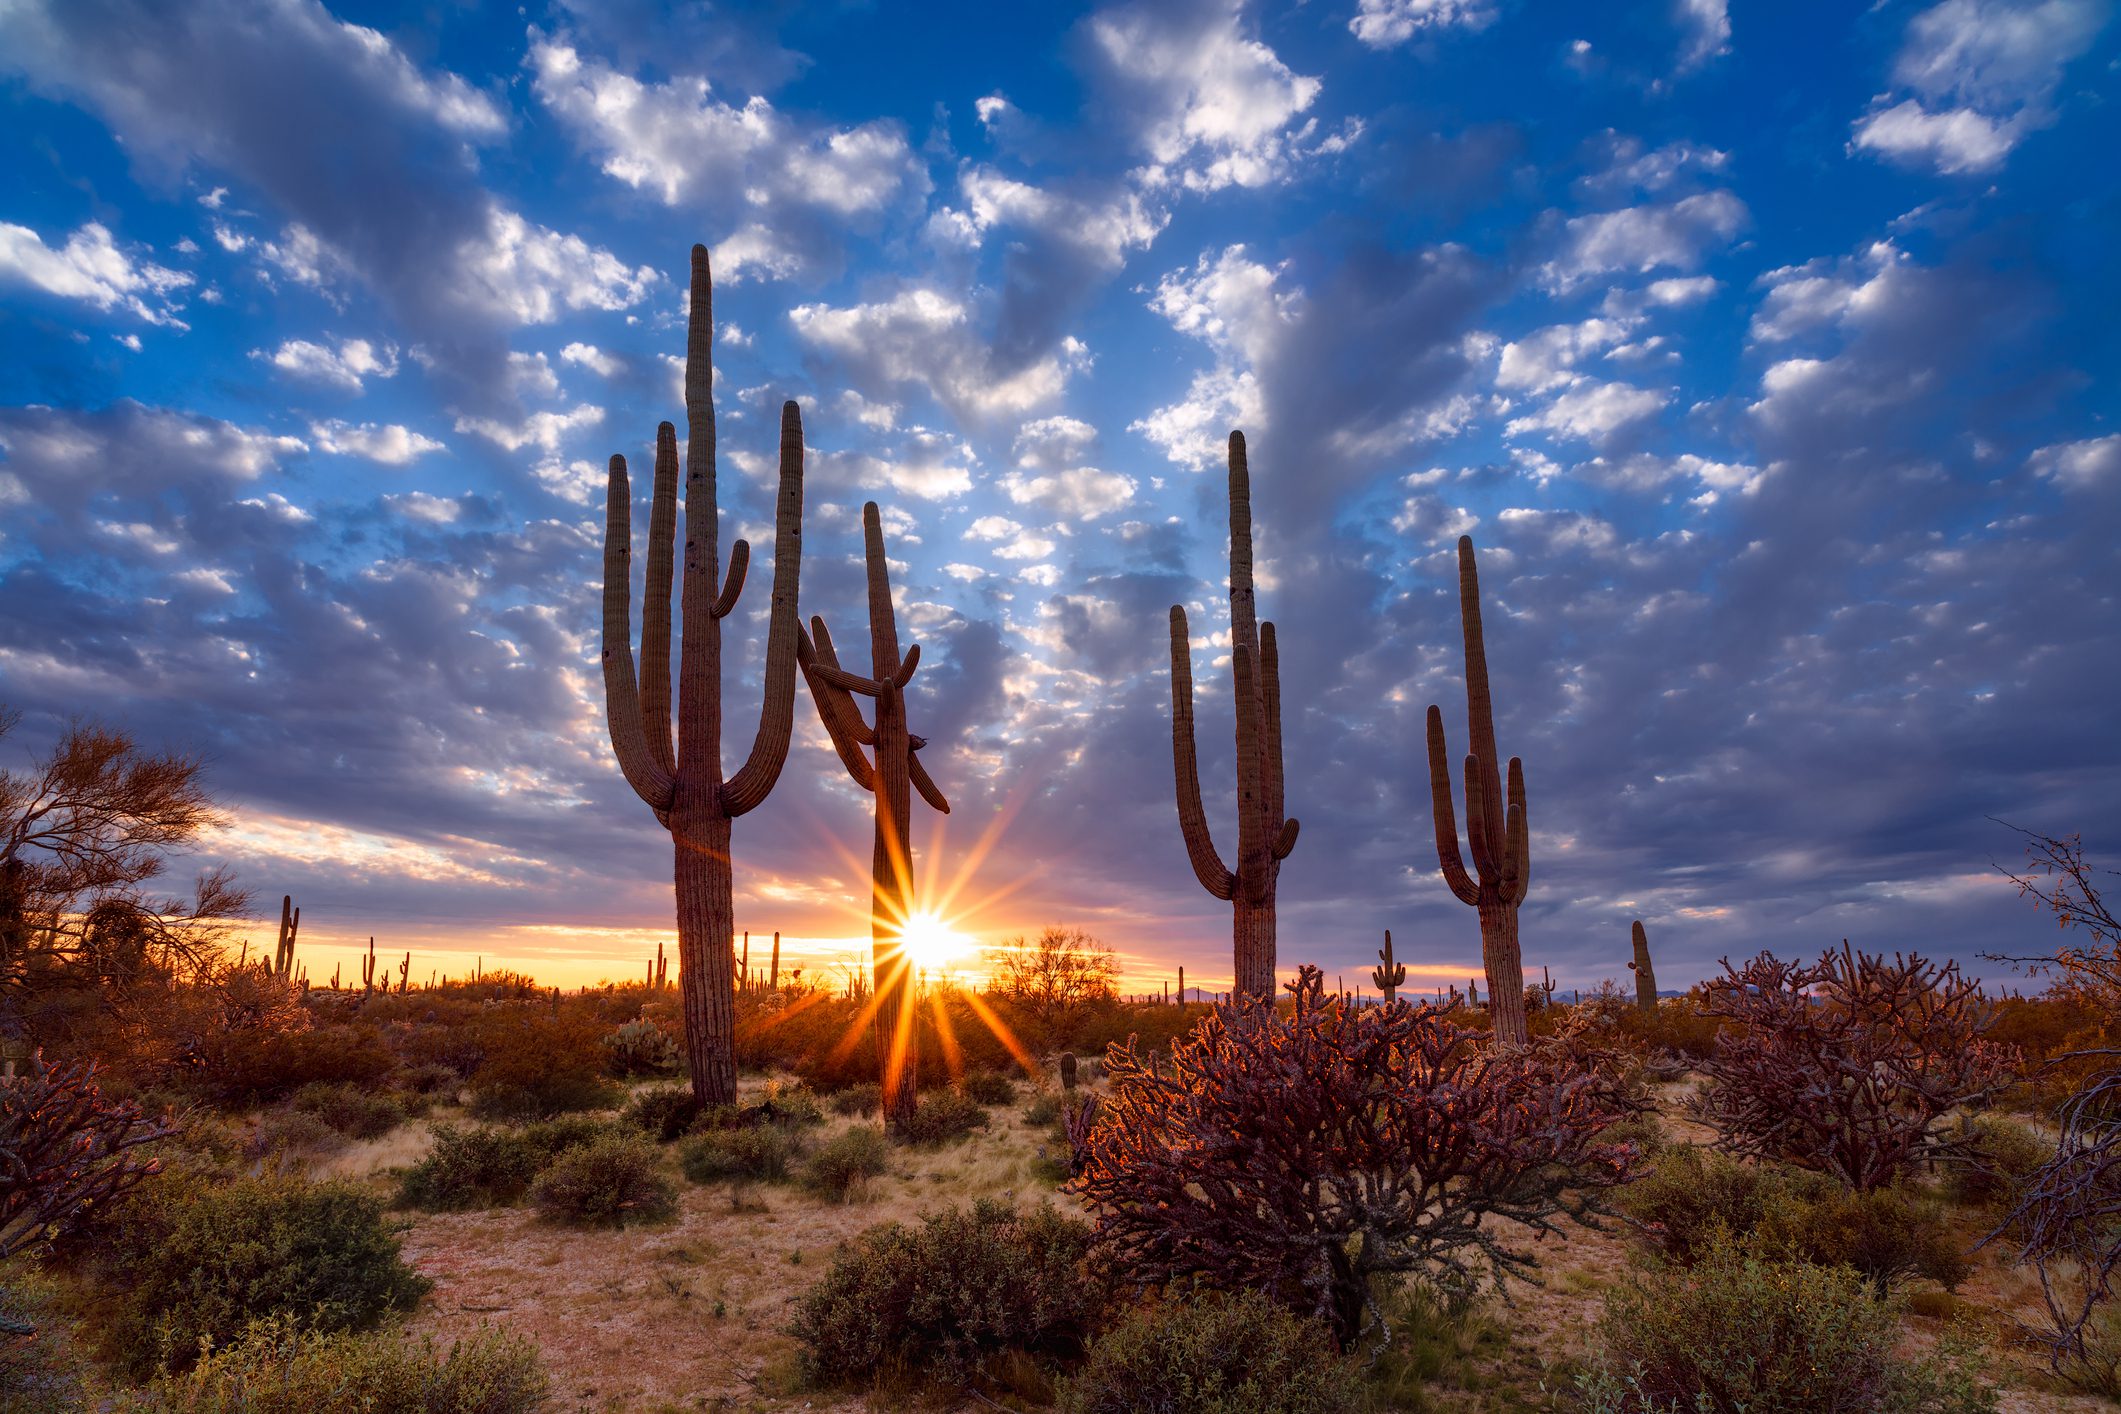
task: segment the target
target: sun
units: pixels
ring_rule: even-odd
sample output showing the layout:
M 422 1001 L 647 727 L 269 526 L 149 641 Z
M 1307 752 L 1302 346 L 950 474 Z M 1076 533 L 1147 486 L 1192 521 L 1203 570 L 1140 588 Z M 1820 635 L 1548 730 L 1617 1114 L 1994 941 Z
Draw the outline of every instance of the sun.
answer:
M 944 970 L 948 964 L 969 950 L 970 940 L 950 926 L 946 919 L 928 911 L 917 911 L 908 917 L 902 936 L 903 945 L 913 968 L 934 972 Z

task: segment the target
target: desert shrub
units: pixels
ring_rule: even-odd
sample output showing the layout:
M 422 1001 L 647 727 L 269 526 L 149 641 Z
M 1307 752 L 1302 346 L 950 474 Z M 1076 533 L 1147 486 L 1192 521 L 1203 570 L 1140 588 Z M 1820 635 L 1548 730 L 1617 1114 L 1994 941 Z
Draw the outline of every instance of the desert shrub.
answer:
M 625 1121 L 662 1142 L 670 1142 L 684 1134 L 698 1117 L 699 1104 L 688 1086 L 672 1085 L 648 1088 L 637 1092 L 629 1099 L 622 1116 Z
M 582 1018 L 534 1019 L 519 1012 L 482 1032 L 484 1058 L 471 1080 L 471 1108 L 478 1117 L 522 1120 L 606 1107 L 615 1102 L 615 1091 L 602 1076 L 602 1053 L 597 1043 L 599 1035 Z
M 355 1025 L 328 1025 L 285 1031 L 239 1027 L 209 1040 L 203 1066 L 205 1085 L 224 1104 L 243 1105 L 280 1098 L 311 1084 L 343 1084 L 376 1088 L 399 1062 L 371 1027 Z
M 8 1414 L 66 1414 L 92 1407 L 83 1382 L 83 1362 L 73 1347 L 71 1336 L 48 1284 L 39 1277 L 17 1270 L 0 1278 L 0 1410 Z
M 989 1071 L 974 1071 L 962 1077 L 961 1087 L 965 1095 L 975 1103 L 984 1106 L 1005 1106 L 1015 1104 L 1017 1087 L 1007 1074 Z
M 960 1092 L 953 1090 L 938 1090 L 921 1095 L 913 1113 L 894 1125 L 895 1134 L 906 1142 L 917 1145 L 938 1145 L 961 1137 L 987 1125 L 988 1119 L 984 1109 Z
M 2025 1124 L 1998 1116 L 1962 1117 L 1953 1136 L 1963 1147 L 1959 1156 L 1944 1167 L 1945 1192 L 1956 1202 L 1972 1205 L 2002 1202 L 2014 1196 L 2041 1166 L 2054 1156 L 2055 1147 Z
M 403 1090 L 411 1094 L 426 1096 L 451 1095 L 462 1084 L 463 1076 L 454 1068 L 446 1064 L 430 1062 L 406 1066 L 393 1074 L 393 1080 Z
M 1034 1096 L 1024 1108 L 1023 1117 L 1027 1125 L 1040 1128 L 1059 1124 L 1062 1116 L 1062 1100 L 1060 1094 L 1053 1092 L 1044 1092 Z
M 387 1313 L 411 1309 L 431 1285 L 401 1261 L 399 1244 L 384 1222 L 381 1200 L 354 1185 L 274 1178 L 169 1181 L 134 1193 L 124 1204 L 94 1260 L 110 1291 L 99 1304 L 106 1355 L 135 1374 L 163 1360 L 187 1364 L 204 1338 L 219 1344 L 234 1340 L 253 1319 L 286 1312 L 324 1331 L 370 1328 Z
M 826 1276 L 797 1299 L 791 1332 L 803 1345 L 798 1360 L 806 1379 L 823 1384 L 861 1383 L 885 1367 L 918 1369 L 954 1382 L 969 1378 L 984 1359 L 1004 1351 L 1064 1356 L 1078 1349 L 1102 1295 L 1086 1260 L 1091 1234 L 1088 1225 L 1045 1206 L 1023 1213 L 991 1200 L 980 1200 L 969 1211 L 952 1209 L 925 1217 L 917 1229 L 892 1222 L 869 1230 L 839 1249 Z
M 1602 1138 L 1608 1143 L 1632 1143 L 1638 1152 L 1646 1156 L 1653 1156 L 1664 1150 L 1672 1142 L 1660 1116 L 1653 1110 L 1647 1109 L 1623 1119 L 1606 1130 Z
M 628 1222 L 654 1222 L 670 1217 L 676 1207 L 675 1187 L 660 1173 L 661 1151 L 650 1141 L 637 1135 L 607 1135 L 587 1144 L 568 1148 L 557 1156 L 533 1181 L 529 1196 L 542 1215 L 556 1221 L 622 1227 Z
M 1917 956 L 1882 958 L 1844 948 L 1808 966 L 1763 955 L 1704 985 L 1702 1011 L 1726 1022 L 1709 1061 L 1703 1111 L 1729 1147 L 1748 1155 L 1824 1171 L 1861 1190 L 1883 1186 L 1908 1173 L 1920 1159 L 1948 1157 L 1963 1147 L 1939 1128 L 1947 1112 L 1986 1101 L 2012 1081 L 2018 1053 L 1985 1038 L 1992 1018 L 1974 982 L 1959 975 L 1956 962 L 1937 966 Z
M 759 1103 L 748 1110 L 749 1121 L 768 1120 L 785 1124 L 810 1125 L 822 1123 L 825 1117 L 824 1106 L 816 1091 L 801 1080 L 774 1079 L 767 1082 L 762 1091 Z
M 1988 1414 L 1996 1408 L 1994 1393 L 1979 1382 L 1965 1353 L 1947 1347 L 1931 1357 L 1909 1359 L 1898 1356 L 1900 1309 L 1896 1302 L 1875 1300 L 1855 1271 L 1765 1258 L 1720 1243 L 1689 1268 L 1663 1268 L 1631 1279 L 1612 1293 L 1596 1329 L 1601 1364 L 1579 1384 L 1589 1414 Z
M 47 1063 L 40 1053 L 31 1057 L 25 1074 L 0 1087 L 0 1259 L 45 1242 L 84 1213 L 109 1202 L 161 1171 L 159 1161 L 145 1156 L 144 1147 L 171 1134 L 171 1125 L 148 1118 L 137 1104 L 108 1100 L 101 1091 L 99 1066 L 92 1061 Z
M 512 1204 L 524 1194 L 549 1156 L 517 1131 L 494 1127 L 437 1125 L 429 1153 L 403 1175 L 398 1201 L 403 1205 L 433 1211 L 452 1211 Z
M 1065 1414 L 1130 1414 L 1147 1409 L 1166 1414 L 1350 1414 L 1359 1407 L 1356 1377 L 1332 1348 L 1331 1334 L 1320 1325 L 1299 1318 L 1256 1292 L 1226 1294 L 1208 1291 L 1191 1300 L 1170 1299 L 1130 1311 L 1118 1325 L 1095 1340 L 1079 1373 L 1069 1383 L 1061 1407 Z
M 312 1083 L 295 1092 L 291 1100 L 293 1109 L 313 1114 L 336 1132 L 354 1139 L 373 1139 L 388 1133 L 405 1120 L 404 1104 L 388 1091 L 376 1090 L 340 1083 Z
M 327 1414 L 357 1410 L 391 1414 L 527 1414 L 545 1407 L 550 1386 L 533 1342 L 490 1327 L 441 1351 L 431 1337 L 416 1341 L 402 1332 L 330 1333 L 304 1328 L 288 1315 L 254 1322 L 235 1343 L 207 1355 L 187 1373 L 165 1375 L 120 1407 L 132 1414 Z
M 1487 1217 L 1509 1218 L 1525 1234 L 1559 1233 L 1557 1218 L 1586 1212 L 1628 1174 L 1634 1151 L 1600 1137 L 1629 1110 L 1612 1077 L 1557 1041 L 1514 1050 L 1484 1047 L 1448 1014 L 1429 1007 L 1352 1007 L 1325 993 L 1319 970 L 1306 966 L 1292 985 L 1294 1007 L 1282 1012 L 1267 998 L 1243 998 L 1208 1015 L 1154 1067 L 1133 1047 L 1112 1047 L 1105 1066 L 1111 1081 L 1075 1188 L 1097 1206 L 1099 1243 L 1126 1277 L 1157 1286 L 1195 1276 L 1218 1288 L 1266 1290 L 1302 1315 L 1324 1319 L 1344 1347 L 1356 1341 L 1372 1306 L 1372 1281 L 1420 1271 L 1462 1293 L 1477 1283 L 1481 1264 L 1496 1280 L 1531 1268 L 1530 1253 L 1507 1245 Z
M 791 1127 L 769 1122 L 731 1128 L 713 1129 L 686 1138 L 679 1147 L 679 1166 L 688 1180 L 703 1184 L 725 1181 L 784 1182 L 790 1177 L 791 1167 L 802 1151 L 802 1136 Z
M 602 1037 L 599 1044 L 606 1073 L 622 1079 L 646 1075 L 664 1075 L 677 1071 L 681 1063 L 681 1053 L 677 1042 L 664 1030 L 649 1020 L 634 1020 L 626 1023 Z
M 345 1146 L 346 1138 L 313 1112 L 291 1108 L 277 1108 L 263 1111 L 243 1135 L 240 1152 L 245 1160 L 253 1164 L 287 1155 L 316 1155 L 334 1151 Z
M 1902 1185 L 1863 1192 L 1833 1186 L 1793 1209 L 1787 1246 L 1803 1258 L 1826 1265 L 1843 1264 L 1854 1268 L 1880 1292 L 1911 1276 L 1934 1280 L 1947 1289 L 1955 1288 L 1972 1269 L 1965 1245 L 1954 1232 L 1940 1200 Z
M 831 1108 L 842 1116 L 861 1117 L 876 1113 L 881 1109 L 882 1093 L 880 1084 L 872 1081 L 848 1086 L 833 1093 L 830 1098 Z
M 621 1121 L 585 1114 L 564 1114 L 523 1126 L 519 1132 L 524 1143 L 543 1160 L 548 1160 L 570 1149 L 631 1132 Z
M 836 1202 L 845 1202 L 861 1190 L 867 1180 L 885 1174 L 888 1164 L 888 1146 L 883 1130 L 864 1126 L 856 1126 L 843 1131 L 821 1145 L 803 1166 L 802 1181 L 807 1190 Z
M 1692 1146 L 1676 1146 L 1659 1153 L 1652 1167 L 1615 1196 L 1621 1213 L 1665 1255 L 1680 1264 L 1689 1264 L 1725 1240 L 1749 1240 L 1765 1226 L 1788 1232 L 1795 1224 L 1794 1209 L 1829 1188 L 1829 1181 L 1817 1175 L 1740 1161 L 1724 1154 Z

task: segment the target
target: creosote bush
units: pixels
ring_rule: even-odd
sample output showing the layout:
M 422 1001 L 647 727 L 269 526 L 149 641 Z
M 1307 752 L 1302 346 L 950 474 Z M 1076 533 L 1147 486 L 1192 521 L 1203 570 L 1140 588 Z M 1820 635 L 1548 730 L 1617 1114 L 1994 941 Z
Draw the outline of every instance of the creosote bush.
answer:
M 804 1188 L 833 1202 L 850 1202 L 862 1192 L 868 1180 L 883 1175 L 888 1169 L 888 1144 L 882 1129 L 858 1126 L 843 1131 L 820 1146 L 801 1169 Z
M 2038 1170 L 2055 1156 L 2056 1147 L 2023 1123 L 1999 1116 L 1987 1115 L 1964 1118 L 1952 1129 L 1951 1138 L 1964 1147 L 1962 1153 L 1944 1167 L 1945 1189 L 1954 1201 L 1968 1205 L 1997 1203 L 2013 1199 Z
M 1993 1017 L 1975 982 L 1960 976 L 1955 962 L 1937 966 L 1916 955 L 1887 958 L 1852 951 L 1845 945 L 1808 967 L 1763 954 L 1703 986 L 1701 1010 L 1725 1023 L 1708 1064 L 1704 1113 L 1733 1151 L 1823 1171 L 1860 1190 L 1881 1187 L 1909 1173 L 1918 1161 L 1961 1153 L 1964 1145 L 1940 1129 L 1948 1112 L 1985 1102 L 2011 1082 L 2019 1057 L 2013 1049 L 1985 1039 Z
M 677 1203 L 674 1187 L 661 1171 L 661 1149 L 642 1136 L 613 1134 L 562 1151 L 531 1183 L 530 1200 L 545 1218 L 567 1223 L 621 1227 L 629 1223 L 660 1222 L 673 1214 Z
M 791 1332 L 803 1345 L 798 1362 L 807 1381 L 826 1385 L 867 1383 L 885 1368 L 915 1369 L 952 1383 L 970 1379 L 987 1358 L 1009 1351 L 1045 1356 L 1069 1356 L 1078 1350 L 1104 1295 L 1097 1271 L 1086 1267 L 1090 1227 L 1045 1205 L 1023 1213 L 991 1200 L 980 1200 L 968 1211 L 954 1208 L 925 1217 L 917 1229 L 892 1222 L 869 1230 L 840 1248 L 824 1278 L 797 1298 Z
M 290 1101 L 293 1109 L 314 1115 L 337 1133 L 353 1139 L 373 1139 L 388 1133 L 404 1121 L 407 1113 L 404 1104 L 388 1091 L 341 1083 L 311 1083 L 296 1091 Z
M 1406 1005 L 1351 1007 L 1326 993 L 1318 969 L 1306 966 L 1292 985 L 1292 1009 L 1249 997 L 1215 1009 L 1156 1066 L 1132 1047 L 1110 1049 L 1105 1066 L 1111 1082 L 1074 1188 L 1096 1205 L 1102 1257 L 1127 1278 L 1154 1286 L 1196 1277 L 1217 1288 L 1265 1290 L 1299 1314 L 1324 1320 L 1345 1349 L 1377 1315 L 1375 1282 L 1419 1272 L 1459 1292 L 1530 1269 L 1531 1255 L 1506 1241 L 1507 1219 L 1526 1234 L 1559 1233 L 1559 1219 L 1593 1217 L 1603 1192 L 1627 1178 L 1636 1151 L 1601 1138 L 1630 1108 L 1615 1079 L 1560 1042 L 1492 1049 L 1439 1009 Z
M 628 1101 L 622 1116 L 627 1122 L 662 1142 L 671 1142 L 685 1134 L 700 1114 L 699 1106 L 688 1086 L 671 1085 L 648 1088 L 635 1093 Z
M 230 1179 L 186 1175 L 136 1191 L 122 1204 L 92 1262 L 106 1289 L 95 1309 L 106 1356 L 134 1374 L 166 1361 L 188 1365 L 203 1339 L 219 1345 L 236 1339 L 253 1319 L 285 1313 L 323 1331 L 368 1329 L 390 1313 L 411 1310 L 431 1285 L 404 1263 L 376 1196 L 348 1183 L 313 1183 L 290 1177 Z
M 513 1204 L 526 1192 L 547 1157 L 518 1131 L 497 1127 L 439 1125 L 434 1128 L 431 1151 L 402 1176 L 398 1201 L 404 1206 L 434 1211 L 451 1211 Z
M 871 1081 L 850 1085 L 831 1094 L 830 1103 L 833 1110 L 840 1115 L 852 1117 L 862 1117 L 877 1113 L 881 1108 L 882 1096 L 881 1085 L 876 1082 Z
M 921 1095 L 913 1113 L 894 1126 L 893 1132 L 907 1143 L 924 1146 L 937 1145 L 959 1138 L 988 1124 L 988 1117 L 984 1109 L 965 1094 L 954 1090 L 938 1090 Z
M 960 1083 L 965 1096 L 980 1106 L 1012 1106 L 1016 1099 L 1016 1085 L 1008 1075 L 992 1071 L 973 1071 L 964 1075 Z
M 790 1178 L 792 1166 L 804 1148 L 802 1135 L 790 1126 L 769 1122 L 738 1127 L 711 1129 L 687 1138 L 679 1146 L 679 1164 L 687 1180 L 703 1184 L 727 1181 L 783 1182 Z
M 602 1074 L 603 1054 L 593 1018 L 571 1015 L 555 1020 L 538 1013 L 519 1013 L 481 1028 L 480 1042 L 483 1058 L 471 1079 L 471 1109 L 480 1118 L 528 1120 L 605 1107 L 614 1103 L 617 1094 Z
M 1722 1242 L 1688 1268 L 1660 1268 L 1631 1280 L 1612 1293 L 1596 1329 L 1602 1364 L 1579 1385 L 1586 1414 L 1992 1414 L 1995 1394 L 1979 1381 L 1966 1354 L 1951 1346 L 1923 1358 L 1898 1355 L 1900 1310 L 1897 1302 L 1877 1300 L 1859 1276 L 1849 1269 L 1764 1259 Z
M 254 1322 L 235 1343 L 209 1354 L 187 1373 L 165 1375 L 120 1406 L 130 1414 L 334 1414 L 340 1410 L 398 1414 L 528 1414 L 546 1407 L 550 1386 L 533 1342 L 489 1327 L 442 1350 L 431 1337 L 416 1341 L 401 1332 L 329 1333 L 304 1328 L 290 1315 Z
M 1069 1381 L 1061 1407 L 1065 1414 L 1138 1414 L 1350 1414 L 1359 1407 L 1359 1384 L 1348 1364 L 1333 1351 L 1331 1334 L 1315 1322 L 1303 1320 L 1256 1292 L 1222 1293 L 1207 1290 L 1188 1299 L 1174 1296 L 1133 1310 L 1091 1344 L 1084 1367 Z

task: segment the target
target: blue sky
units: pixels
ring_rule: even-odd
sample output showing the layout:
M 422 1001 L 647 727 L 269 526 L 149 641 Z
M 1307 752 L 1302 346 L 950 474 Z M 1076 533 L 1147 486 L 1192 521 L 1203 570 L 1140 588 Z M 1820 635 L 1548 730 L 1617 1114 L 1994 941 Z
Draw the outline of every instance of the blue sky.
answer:
M 1290 805 L 1305 833 L 1281 875 L 1282 958 L 1356 976 L 1388 926 L 1418 978 L 1473 972 L 1478 928 L 1437 877 L 1420 732 L 1431 701 L 1464 737 L 1451 545 L 1479 543 L 1502 747 L 1526 761 L 1534 858 L 1524 956 L 1570 985 L 1624 974 L 1629 920 L 1645 919 L 1668 986 L 1735 954 L 1856 943 L 1973 956 L 2048 937 L 1990 868 L 2016 845 L 1990 818 L 2121 841 L 2115 533 L 2121 526 L 2117 32 L 2104 1 L 1538 6 L 1495 0 L 1317 0 L 1301 5 L 703 7 L 597 0 L 501 7 L 0 0 L 0 699 L 25 708 L 24 745 L 87 712 L 208 757 L 238 825 L 212 846 L 260 890 L 297 894 L 317 959 L 370 934 L 445 971 L 506 959 L 562 981 L 629 972 L 669 926 L 668 847 L 609 759 L 595 659 L 603 461 L 617 451 L 645 467 L 657 420 L 677 417 L 688 247 L 713 250 L 725 532 L 768 546 L 775 408 L 798 398 L 809 434 L 804 609 L 857 628 L 861 501 L 884 504 L 905 633 L 925 650 L 912 717 L 956 814 L 916 840 L 973 937 L 1075 923 L 1120 946 L 1135 977 L 1228 978 L 1227 913 L 1191 881 L 1171 802 L 1165 612 L 1190 606 L 1211 822 L 1232 837 L 1222 439 L 1250 437 L 1265 613 L 1281 627 Z M 791 767 L 736 837 L 740 921 L 823 967 L 865 934 L 867 814 L 802 700 Z M 755 722 L 764 586 L 751 589 L 727 682 L 730 754 Z

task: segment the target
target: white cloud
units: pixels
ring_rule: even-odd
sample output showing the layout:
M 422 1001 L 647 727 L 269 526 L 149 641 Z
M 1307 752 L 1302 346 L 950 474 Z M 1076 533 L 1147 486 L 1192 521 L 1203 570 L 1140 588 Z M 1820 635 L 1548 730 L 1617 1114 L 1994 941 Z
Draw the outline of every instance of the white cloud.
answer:
M 1126 191 L 1101 204 L 1058 195 L 983 167 L 968 167 L 960 177 L 960 191 L 966 203 L 966 216 L 974 232 L 981 235 L 998 224 L 1011 224 L 1045 234 L 1086 251 L 1101 268 L 1113 269 L 1122 264 L 1129 249 L 1147 249 L 1164 227 L 1169 216 L 1149 209 L 1138 192 Z
M 398 371 L 397 348 L 386 343 L 379 346 L 364 339 L 341 339 L 336 350 L 308 340 L 286 340 L 275 351 L 254 350 L 250 357 L 268 360 L 275 367 L 295 377 L 334 385 L 359 393 L 368 377 L 388 379 Z
M 1513 437 L 1537 430 L 1597 442 L 1605 440 L 1620 429 L 1657 413 L 1668 401 L 1665 394 L 1624 383 L 1582 380 L 1561 393 L 1542 411 L 1509 421 L 1505 430 Z
M 1890 108 L 1870 114 L 1857 122 L 1853 145 L 1899 161 L 1928 164 L 1941 174 L 1982 173 L 1999 167 L 2019 139 L 2015 123 L 2000 122 L 1969 108 L 1935 113 L 1926 110 L 1918 100 L 1908 99 Z
M 888 300 L 842 308 L 818 304 L 797 306 L 788 316 L 799 338 L 813 347 L 837 355 L 874 393 L 877 385 L 926 387 L 937 399 L 959 415 L 982 419 L 1023 415 L 1058 398 L 1072 372 L 1087 360 L 1087 349 L 1075 338 L 1064 339 L 1058 351 L 1013 368 L 998 366 L 993 352 L 970 326 L 969 310 L 961 302 L 932 289 L 913 287 Z
M 1767 292 L 1749 327 L 1749 339 L 1760 344 L 1783 342 L 1884 311 L 1905 294 L 1910 270 L 1907 255 L 1888 242 L 1875 242 L 1854 259 L 1809 261 L 1806 265 L 1780 268 L 1760 277 Z
M 1424 30 L 1457 27 L 1479 29 L 1494 21 L 1497 11 L 1493 0 L 1359 0 L 1357 14 L 1350 20 L 1348 28 L 1364 44 L 1381 50 L 1405 43 Z
M 2036 450 L 2026 464 L 2032 472 L 2071 489 L 2087 489 L 2121 472 L 2121 433 L 2098 438 L 2048 446 Z
M 1566 223 L 1562 252 L 1542 270 L 1549 288 L 1566 289 L 1591 276 L 1611 272 L 1645 273 L 1660 268 L 1688 269 L 1698 264 L 1707 248 L 1731 239 L 1750 219 L 1746 206 L 1728 190 L 1718 190 L 1685 197 L 1675 202 L 1645 205 L 1570 218 Z
M 560 356 L 563 361 L 586 367 L 603 377 L 610 378 L 624 371 L 626 365 L 621 360 L 593 345 L 581 342 L 570 342 L 561 349 Z
M 408 519 L 432 525 L 447 525 L 459 520 L 463 507 L 459 501 L 432 495 L 424 492 L 414 491 L 406 493 L 384 496 L 384 501 L 394 511 Z
M 1244 245 L 1232 245 L 1217 253 L 1203 253 L 1192 272 L 1178 271 L 1162 280 L 1149 305 L 1180 331 L 1200 339 L 1217 353 L 1217 365 L 1194 376 L 1183 400 L 1157 409 L 1130 426 L 1163 448 L 1173 462 L 1199 470 L 1221 462 L 1229 430 L 1234 427 L 1260 428 L 1264 421 L 1264 403 L 1254 370 L 1270 358 L 1287 325 L 1297 317 L 1304 299 L 1302 290 L 1281 286 L 1286 266 L 1265 266 L 1251 260 Z
M 60 249 L 52 250 L 33 229 L 0 222 L 0 280 L 24 284 L 58 297 L 85 302 L 100 310 L 122 308 L 148 323 L 186 327 L 176 317 L 178 306 L 168 297 L 194 282 L 191 274 L 128 256 L 116 246 L 108 229 L 94 221 L 77 228 Z
M 638 303 L 660 276 L 648 265 L 630 269 L 608 250 L 591 246 L 578 236 L 565 235 L 531 223 L 518 214 L 495 205 L 489 212 L 485 236 L 466 244 L 456 255 L 464 277 L 476 287 L 466 293 L 478 303 L 501 309 L 521 324 L 550 323 L 564 310 L 620 310 Z
M 443 444 L 398 424 L 351 423 L 332 419 L 311 424 L 311 431 L 318 449 L 325 452 L 357 456 L 388 466 L 406 466 L 422 455 L 445 449 Z
M 1035 505 L 1071 519 L 1094 519 L 1126 507 L 1133 499 L 1138 483 L 1124 474 L 1084 466 L 1052 472 L 1028 473 L 1013 470 L 999 478 L 998 484 L 1016 505 Z
M 1680 71 L 1696 68 L 1730 51 L 1731 26 L 1727 9 L 1727 0 L 1678 0 L 1677 15 L 1683 38 L 1679 61 Z
M 512 452 L 532 445 L 549 454 L 557 453 L 561 442 L 568 434 L 601 423 L 605 415 L 604 408 L 582 403 L 569 412 L 540 411 L 530 414 L 522 423 L 508 424 L 491 418 L 459 417 L 454 425 L 457 431 L 479 435 Z
M 1057 541 L 1005 517 L 990 515 L 977 518 L 965 531 L 966 539 L 995 543 L 994 553 L 998 558 L 1010 560 L 1036 560 L 1052 553 L 1057 547 Z
M 1632 323 L 1597 317 L 1579 324 L 1550 326 L 1503 345 L 1495 380 L 1497 387 L 1538 393 L 1578 381 L 1577 364 L 1623 341 L 1631 331 Z

